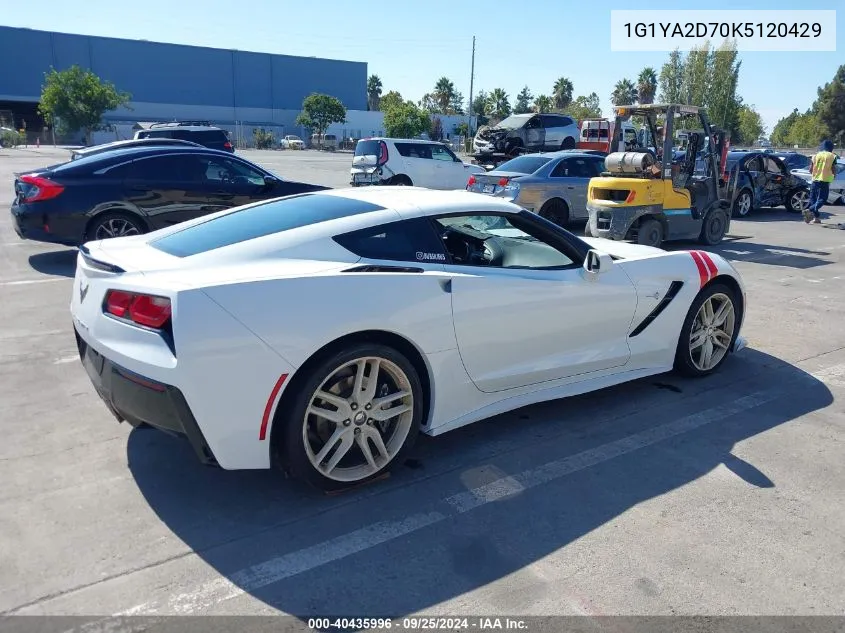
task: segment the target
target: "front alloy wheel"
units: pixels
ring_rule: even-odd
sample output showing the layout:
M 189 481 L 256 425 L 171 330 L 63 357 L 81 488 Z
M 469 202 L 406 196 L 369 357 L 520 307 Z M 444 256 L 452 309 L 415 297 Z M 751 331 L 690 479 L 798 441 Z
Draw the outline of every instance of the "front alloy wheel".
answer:
M 396 458 L 410 448 L 418 433 L 423 410 L 421 384 L 413 365 L 403 356 L 391 348 L 380 345 L 359 345 L 328 360 L 315 370 L 290 410 L 291 414 L 287 424 L 285 444 L 287 465 L 293 474 L 325 490 L 335 490 L 363 483 L 382 474 L 400 460 Z
M 676 352 L 675 369 L 684 374 L 695 377 L 708 375 L 718 369 L 726 359 L 734 343 L 737 332 L 739 306 L 732 290 L 723 284 L 716 283 L 705 287 L 691 306 L 681 330 Z
M 699 309 L 693 324 L 689 339 L 690 356 L 693 364 L 700 372 L 709 372 L 719 365 L 727 354 L 733 339 L 736 318 L 732 299 L 725 294 L 717 293 L 706 299 Z
M 801 213 L 809 208 L 810 200 L 810 193 L 805 189 L 797 189 L 790 194 L 787 205 L 786 204 L 788 210 L 794 213 Z

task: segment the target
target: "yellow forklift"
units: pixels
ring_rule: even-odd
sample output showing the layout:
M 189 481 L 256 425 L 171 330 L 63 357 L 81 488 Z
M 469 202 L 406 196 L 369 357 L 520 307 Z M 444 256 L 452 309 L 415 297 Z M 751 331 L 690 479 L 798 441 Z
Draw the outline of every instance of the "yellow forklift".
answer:
M 615 130 L 620 130 L 634 116 L 643 122 L 640 132 L 635 139 L 615 135 L 602 175 L 591 179 L 588 186 L 587 201 L 588 220 L 585 235 L 616 240 L 631 240 L 643 245 L 658 247 L 665 241 L 696 240 L 709 246 L 720 243 L 730 228 L 730 186 L 720 186 L 720 155 L 705 110 L 695 106 L 672 104 L 647 104 L 615 107 Z M 686 143 L 685 152 L 675 152 L 675 133 L 680 130 L 685 130 Z

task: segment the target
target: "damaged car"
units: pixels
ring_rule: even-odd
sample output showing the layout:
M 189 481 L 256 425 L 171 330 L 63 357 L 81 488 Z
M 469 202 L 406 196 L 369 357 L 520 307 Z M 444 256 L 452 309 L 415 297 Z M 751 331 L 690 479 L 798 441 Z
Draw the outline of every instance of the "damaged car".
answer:
M 496 125 L 480 128 L 473 141 L 473 148 L 476 155 L 491 154 L 501 154 L 513 156 L 526 152 L 552 151 L 575 148 L 580 132 L 576 121 L 571 117 L 559 114 L 541 114 L 529 113 L 511 115 Z
M 754 209 L 784 206 L 790 213 L 802 213 L 809 205 L 810 196 L 809 185 L 806 181 L 791 173 L 786 164 L 778 157 L 770 153 L 760 152 L 733 151 L 728 153 L 726 163 L 727 181 L 735 183 L 732 208 L 734 217 L 745 217 Z

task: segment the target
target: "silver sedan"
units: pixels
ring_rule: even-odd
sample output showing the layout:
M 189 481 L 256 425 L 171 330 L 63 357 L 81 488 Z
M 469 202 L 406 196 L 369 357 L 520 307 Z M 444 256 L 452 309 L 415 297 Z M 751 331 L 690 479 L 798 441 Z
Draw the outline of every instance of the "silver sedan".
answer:
M 505 198 L 561 226 L 565 226 L 574 221 L 583 221 L 587 219 L 586 202 L 587 186 L 592 177 L 599 176 L 604 169 L 604 155 L 574 151 L 560 151 L 558 152 L 523 155 L 502 164 L 492 171 L 472 176 L 467 185 L 467 190 Z

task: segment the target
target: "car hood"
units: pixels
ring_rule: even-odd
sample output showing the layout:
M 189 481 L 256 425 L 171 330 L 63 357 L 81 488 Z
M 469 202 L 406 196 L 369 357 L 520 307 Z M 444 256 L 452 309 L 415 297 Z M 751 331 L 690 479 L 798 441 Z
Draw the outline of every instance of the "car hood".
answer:
M 581 239 L 594 249 L 610 255 L 624 259 L 632 259 L 648 257 L 667 253 L 663 249 L 653 247 L 602 238 L 582 237 Z

